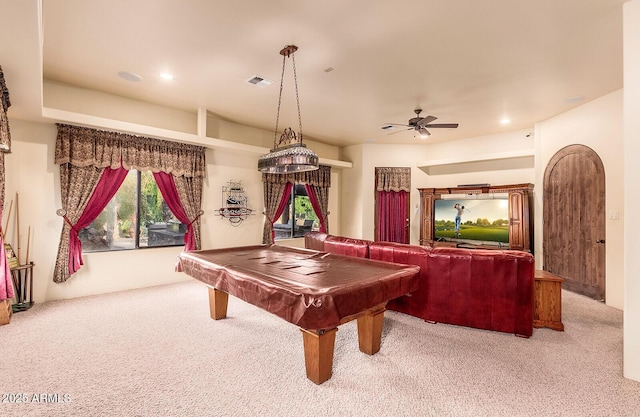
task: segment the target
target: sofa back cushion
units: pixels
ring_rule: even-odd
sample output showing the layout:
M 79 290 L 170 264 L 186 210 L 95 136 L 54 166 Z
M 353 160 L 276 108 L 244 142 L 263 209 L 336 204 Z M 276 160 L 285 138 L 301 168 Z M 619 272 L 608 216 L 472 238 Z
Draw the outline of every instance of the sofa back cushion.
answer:
M 425 320 L 514 333 L 527 337 L 532 335 L 534 258 L 530 253 L 510 250 L 476 250 L 452 248 L 434 248 L 429 254 L 426 273 L 428 280 L 426 303 Z
M 361 239 L 356 239 L 339 236 L 328 235 L 324 242 L 324 251 L 337 254 L 365 258 L 369 258 L 369 245 L 373 243 L 372 241 Z
M 389 301 L 386 308 L 431 321 L 513 333 L 527 337 L 531 336 L 533 328 L 533 291 L 534 259 L 530 253 L 508 250 L 482 250 L 455 248 L 433 248 L 384 242 L 376 242 L 369 245 L 370 258 L 379 260 L 420 266 L 419 283 L 418 289 L 405 296 Z

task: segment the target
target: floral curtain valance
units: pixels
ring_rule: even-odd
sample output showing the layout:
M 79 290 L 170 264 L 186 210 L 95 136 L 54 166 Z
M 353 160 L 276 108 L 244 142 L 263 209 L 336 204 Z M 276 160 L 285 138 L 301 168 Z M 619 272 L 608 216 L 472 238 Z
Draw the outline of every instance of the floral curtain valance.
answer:
M 318 187 L 324 187 L 329 188 L 331 184 L 331 167 L 329 166 L 320 165 L 319 169 L 311 171 L 283 174 L 275 174 L 263 173 L 262 179 L 263 183 L 269 183 L 284 184 L 288 183 L 299 184 L 306 184 Z
M 381 167 L 376 168 L 377 176 L 377 191 L 383 191 L 390 192 L 388 191 L 401 192 L 399 191 L 411 192 L 411 168 L 407 167 Z
M 178 176 L 189 177 L 205 177 L 205 148 L 200 146 L 167 141 L 122 133 L 68 125 L 58 124 L 58 131 L 55 154 L 55 164 L 62 164 L 66 163 L 80 167 L 94 166 L 101 168 L 109 167 L 115 170 L 121 166 L 127 169 L 137 169 L 141 171 L 164 172 Z
M 0 141 L 0 152 L 11 152 L 11 138 L 7 113 L 8 109 L 11 105 L 8 89 L 5 82 L 1 65 L 0 68 Z

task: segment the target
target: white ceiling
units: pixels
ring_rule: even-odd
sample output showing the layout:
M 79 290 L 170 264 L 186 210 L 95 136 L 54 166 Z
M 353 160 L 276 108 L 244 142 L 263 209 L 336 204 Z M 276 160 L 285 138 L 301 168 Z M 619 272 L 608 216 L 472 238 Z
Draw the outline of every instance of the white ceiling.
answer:
M 424 143 L 411 130 L 390 135 L 379 128 L 388 123 L 406 123 L 417 106 L 425 110 L 422 115 L 438 116 L 436 123 L 460 123 L 459 129 L 433 129 L 429 142 L 465 138 L 511 130 L 530 129 L 535 123 L 622 87 L 622 0 L 429 0 L 357 1 L 245 0 L 239 1 L 185 0 L 42 0 L 43 32 L 42 69 L 46 79 L 193 111 L 200 108 L 237 123 L 274 130 L 282 57 L 279 52 L 286 44 L 295 44 L 301 49 L 295 54 L 304 134 L 320 141 L 343 146 L 373 139 L 377 143 Z M 280 127 L 298 127 L 290 59 L 285 80 Z M 244 82 L 255 74 L 275 81 L 274 85 L 262 89 Z M 141 82 L 125 81 L 116 74 L 123 70 L 142 75 Z M 18 36 L 0 41 L 3 47 L 26 41 Z M 2 0 L 2 9 L 22 7 L 14 1 Z M 0 62 L 6 73 L 19 73 L 9 62 Z M 176 75 L 173 81 L 160 80 L 159 74 L 166 71 Z M 566 98 L 585 97 L 581 103 L 565 103 Z M 511 119 L 511 125 L 500 125 L 503 116 Z M 16 102 L 11 84 L 7 81 L 19 113 L 20 100 Z M 32 39 L 24 48 L 34 48 Z M 39 27 L 31 21 L 26 27 Z M 15 30 L 25 30 L 25 23 Z

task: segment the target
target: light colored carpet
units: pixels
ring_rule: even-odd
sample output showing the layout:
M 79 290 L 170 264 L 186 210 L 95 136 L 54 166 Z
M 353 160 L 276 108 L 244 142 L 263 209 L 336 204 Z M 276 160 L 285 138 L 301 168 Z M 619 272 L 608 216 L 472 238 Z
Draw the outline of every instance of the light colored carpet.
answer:
M 297 327 L 230 296 L 227 320 L 210 320 L 206 287 L 195 281 L 124 292 L 35 305 L 31 310 L 15 314 L 10 325 L 0 327 L 1 354 L 0 359 L 0 416 L 397 416 L 640 416 L 640 383 L 622 378 L 622 312 L 573 293 L 563 291 L 563 318 L 565 332 L 537 328 L 529 340 L 506 334 L 441 324 L 430 324 L 413 317 L 389 311 L 385 315 L 381 352 L 371 357 L 358 351 L 355 321 L 338 328 L 332 379 L 319 386 L 305 378 L 302 337 Z M 35 397 L 50 402 L 33 402 Z M 19 398 L 28 403 L 14 403 Z

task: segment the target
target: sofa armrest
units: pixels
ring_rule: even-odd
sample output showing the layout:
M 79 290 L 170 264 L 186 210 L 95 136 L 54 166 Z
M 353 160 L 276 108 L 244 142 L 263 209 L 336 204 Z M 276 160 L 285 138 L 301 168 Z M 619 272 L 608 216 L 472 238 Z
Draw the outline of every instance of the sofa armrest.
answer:
M 427 278 L 427 266 L 428 258 L 431 248 L 421 246 L 406 244 L 387 242 L 373 242 L 369 248 L 371 259 L 420 266 L 418 288 L 409 294 L 403 296 L 389 301 L 387 305 L 388 309 L 421 318 L 425 315 L 428 285 Z
M 324 242 L 328 235 L 324 233 L 316 231 L 311 231 L 304 234 L 305 244 L 305 248 L 320 251 L 324 251 Z

